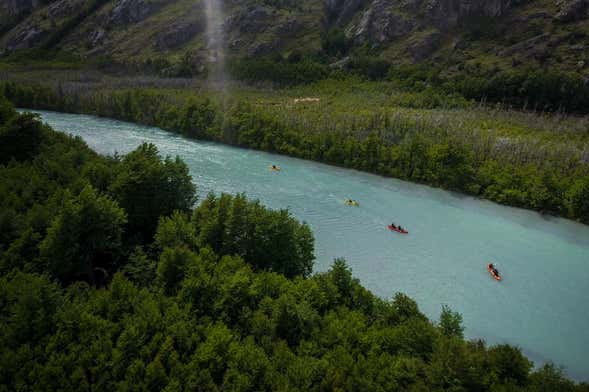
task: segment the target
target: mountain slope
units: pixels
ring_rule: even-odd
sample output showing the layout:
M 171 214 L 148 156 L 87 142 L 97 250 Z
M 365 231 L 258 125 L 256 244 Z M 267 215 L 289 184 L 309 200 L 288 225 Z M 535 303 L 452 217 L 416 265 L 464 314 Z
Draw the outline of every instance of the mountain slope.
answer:
M 454 67 L 488 67 L 511 68 L 533 65 L 589 74 L 587 51 L 589 29 L 588 10 L 584 0 L 437 0 L 226 0 L 223 24 L 230 59 L 279 53 L 285 56 L 294 51 L 310 55 L 325 54 L 325 43 L 330 35 L 336 38 L 336 50 L 327 53 L 326 61 L 334 62 L 350 54 L 367 53 L 397 63 L 417 63 L 431 60 L 446 65 L 451 72 Z M 194 68 L 204 68 L 208 54 L 205 33 L 206 22 L 202 0 L 34 0 L 0 0 L 1 30 L 0 47 L 5 53 L 32 48 L 59 49 L 89 58 L 100 55 L 124 62 L 138 63 L 164 57 L 169 60 L 187 59 Z

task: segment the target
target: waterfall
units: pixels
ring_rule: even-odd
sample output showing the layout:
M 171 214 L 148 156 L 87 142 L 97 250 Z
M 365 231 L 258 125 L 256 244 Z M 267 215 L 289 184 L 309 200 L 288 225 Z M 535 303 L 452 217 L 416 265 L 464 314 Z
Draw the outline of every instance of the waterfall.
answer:
M 224 89 L 227 81 L 225 65 L 225 48 L 224 25 L 223 0 L 204 0 L 206 20 L 206 32 L 207 52 L 208 66 L 209 72 L 208 79 L 212 86 L 222 89 Z

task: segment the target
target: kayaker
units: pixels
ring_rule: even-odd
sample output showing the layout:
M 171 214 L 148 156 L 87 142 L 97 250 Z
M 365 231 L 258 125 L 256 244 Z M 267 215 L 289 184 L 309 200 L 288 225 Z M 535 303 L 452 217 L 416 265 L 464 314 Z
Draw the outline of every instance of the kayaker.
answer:
M 397 228 L 395 224 L 393 223 L 391 223 L 390 227 L 391 225 L 391 227 L 396 229 Z
M 494 275 L 499 276 L 499 272 L 498 271 L 494 266 L 492 263 L 488 263 L 490 264 L 488 265 L 490 270 L 491 270 Z
M 276 165 L 272 165 L 272 169 L 277 169 Z
M 399 231 L 405 231 L 400 225 L 397 227 Z

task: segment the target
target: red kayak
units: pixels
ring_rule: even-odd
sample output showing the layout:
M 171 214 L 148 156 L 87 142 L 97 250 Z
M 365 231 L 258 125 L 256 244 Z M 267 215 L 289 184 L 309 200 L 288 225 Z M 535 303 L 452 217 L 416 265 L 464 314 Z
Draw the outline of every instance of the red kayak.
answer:
M 387 225 L 388 229 L 392 231 L 395 231 L 402 234 L 408 234 L 408 231 L 404 230 L 405 229 L 400 229 L 396 227 L 394 227 L 390 225 Z
M 492 267 L 491 264 L 488 264 L 487 268 L 489 273 L 490 273 L 493 278 L 498 281 L 501 281 L 502 278 L 501 277 L 498 273 L 497 270 Z

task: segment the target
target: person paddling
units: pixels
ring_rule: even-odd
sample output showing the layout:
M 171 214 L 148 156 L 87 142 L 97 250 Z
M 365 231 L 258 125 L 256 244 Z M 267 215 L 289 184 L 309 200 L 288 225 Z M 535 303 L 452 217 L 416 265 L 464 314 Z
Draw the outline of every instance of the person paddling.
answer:
M 499 276 L 499 273 L 497 268 L 495 268 L 495 266 L 491 263 L 489 263 L 489 267 L 491 271 L 492 271 L 494 275 Z

